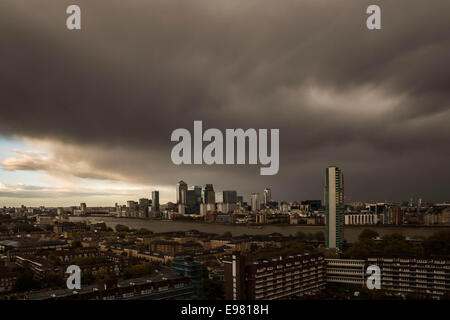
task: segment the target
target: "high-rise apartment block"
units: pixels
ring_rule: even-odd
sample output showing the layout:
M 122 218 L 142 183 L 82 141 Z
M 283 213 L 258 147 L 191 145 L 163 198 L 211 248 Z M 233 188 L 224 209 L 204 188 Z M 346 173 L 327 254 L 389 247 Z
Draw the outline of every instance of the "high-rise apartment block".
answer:
M 366 271 L 369 266 L 374 265 L 380 267 L 381 275 L 381 289 L 390 294 L 396 295 L 421 294 L 429 295 L 435 298 L 440 298 L 450 292 L 450 261 L 448 257 L 427 257 L 395 256 L 385 256 L 381 255 L 359 260 L 347 259 L 326 259 L 327 265 L 327 283 L 337 285 L 352 287 L 356 290 L 366 287 L 366 283 L 368 275 Z
M 312 254 L 305 253 L 301 254 L 286 256 L 277 256 L 267 260 L 251 261 L 247 262 L 245 256 L 238 254 L 227 255 L 224 260 L 225 299 L 230 300 L 260 300 L 285 299 L 315 294 L 325 289 L 326 281 L 326 266 L 324 257 L 320 254 Z
M 439 298 L 450 292 L 450 259 L 447 257 L 405 257 L 380 256 L 378 257 L 370 257 L 366 260 L 368 265 L 376 265 L 380 267 L 381 271 L 381 289 L 394 294 L 402 294 L 404 295 L 413 293 L 426 294 L 434 297 Z
M 332 166 L 326 169 L 325 190 L 326 220 L 326 244 L 327 248 L 337 248 L 342 249 L 344 234 L 344 182 L 343 173 L 338 167 Z

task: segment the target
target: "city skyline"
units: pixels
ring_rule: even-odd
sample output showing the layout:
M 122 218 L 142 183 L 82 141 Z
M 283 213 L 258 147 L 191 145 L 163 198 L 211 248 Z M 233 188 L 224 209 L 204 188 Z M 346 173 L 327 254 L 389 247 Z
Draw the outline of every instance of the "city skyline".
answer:
M 181 181 L 186 184 L 186 191 L 194 191 L 194 189 L 199 187 L 203 190 L 206 185 L 214 186 L 216 184 L 204 184 L 202 185 L 185 183 L 182 179 L 177 184 L 167 188 L 172 190 L 167 193 L 173 193 L 173 197 L 169 198 L 161 198 L 159 195 L 162 192 L 156 188 L 143 193 L 132 193 L 128 196 L 123 195 L 112 199 L 113 203 L 98 203 L 92 202 L 88 203 L 90 207 L 114 207 L 115 204 L 124 205 L 129 201 L 141 199 L 153 199 L 153 192 L 158 192 L 158 198 L 161 204 L 173 203 L 176 204 L 180 202 L 178 199 L 178 185 Z M 300 202 L 306 200 L 322 200 L 324 207 L 326 198 L 323 191 L 327 189 L 326 183 L 322 187 L 322 195 L 314 198 L 299 197 L 295 199 L 285 199 L 277 197 L 272 197 L 272 188 L 266 186 L 248 194 L 244 194 L 232 188 L 218 188 L 213 191 L 216 197 L 217 193 L 230 192 L 229 190 L 236 191 L 238 196 L 242 196 L 244 201 L 251 206 L 252 202 L 253 196 L 257 195 L 258 203 L 265 204 L 265 194 L 268 193 L 270 201 L 290 203 Z M 445 200 L 441 201 L 431 201 L 418 196 L 409 197 L 408 199 L 397 199 L 389 201 L 385 199 L 348 199 L 344 196 L 345 203 L 355 203 L 359 202 L 368 203 L 390 203 L 395 204 L 408 203 L 411 207 L 419 203 L 423 204 L 430 203 L 450 203 L 450 201 Z M 57 201 L 49 205 L 37 200 L 31 204 L 27 204 L 23 201 L 19 201 L 14 205 L 4 205 L 4 202 L 0 202 L 0 207 L 19 207 L 23 205 L 30 207 L 38 207 L 42 206 L 49 207 L 68 207 L 77 206 L 81 203 L 85 203 L 90 196 L 87 194 L 83 197 L 77 198 L 72 202 L 63 203 Z M 184 204 L 187 202 L 184 199 Z M 116 199 L 121 199 L 121 201 Z

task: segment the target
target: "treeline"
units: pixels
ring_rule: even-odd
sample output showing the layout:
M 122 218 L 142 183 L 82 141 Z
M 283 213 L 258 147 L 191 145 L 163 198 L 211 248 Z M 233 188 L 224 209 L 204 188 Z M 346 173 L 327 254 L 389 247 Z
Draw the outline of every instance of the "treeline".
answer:
M 273 257 L 295 255 L 300 253 L 309 252 L 313 252 L 317 250 L 312 246 L 299 241 L 294 241 L 285 246 L 281 247 L 271 246 L 267 246 L 259 249 L 256 245 L 251 247 L 250 253 L 248 256 L 249 260 L 257 261 L 256 260 L 272 259 Z
M 305 233 L 300 231 L 295 234 L 295 238 L 298 240 L 303 241 L 325 241 L 325 236 L 324 232 L 320 231 L 318 231 L 314 233 Z
M 121 233 L 132 233 L 140 235 L 149 235 L 153 234 L 153 232 L 145 228 L 135 229 L 129 228 L 128 226 L 120 224 L 117 224 L 115 227 L 116 232 Z
M 344 252 L 343 257 L 352 258 L 366 258 L 375 255 L 411 256 L 450 256 L 450 231 L 446 230 L 437 232 L 422 241 L 408 241 L 402 234 L 396 233 L 383 236 L 381 241 L 375 239 L 380 236 L 376 231 L 369 229 L 365 229 L 360 235 L 358 241 L 356 242 Z

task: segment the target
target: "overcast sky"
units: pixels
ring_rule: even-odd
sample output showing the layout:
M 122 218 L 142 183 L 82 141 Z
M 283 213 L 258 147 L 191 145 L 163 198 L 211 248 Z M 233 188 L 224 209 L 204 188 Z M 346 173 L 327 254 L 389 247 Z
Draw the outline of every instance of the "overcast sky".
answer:
M 1 0 L 0 8 L 0 205 L 76 205 L 84 201 L 91 205 L 111 205 L 150 195 L 153 189 L 161 190 L 162 201 L 175 201 L 175 184 L 182 179 L 190 185 L 213 183 L 216 190 L 236 190 L 245 196 L 270 186 L 275 200 L 323 199 L 325 167 L 338 165 L 345 174 L 345 196 L 347 200 L 380 200 L 397 201 L 420 197 L 427 201 L 450 201 L 450 18 L 450 2 L 445 0 L 347 1 L 303 0 L 102 0 L 92 1 L 38 0 Z M 259 166 L 177 166 L 171 163 L 171 132 L 177 128 L 193 129 L 193 120 L 202 120 L 204 128 L 280 128 L 280 170 L 276 176 L 259 176 Z M 367 5 L 376 3 L 382 7 L 382 30 L 370 31 L 365 26 Z M 82 31 L 67 31 L 65 24 L 68 4 L 79 4 L 82 11 Z

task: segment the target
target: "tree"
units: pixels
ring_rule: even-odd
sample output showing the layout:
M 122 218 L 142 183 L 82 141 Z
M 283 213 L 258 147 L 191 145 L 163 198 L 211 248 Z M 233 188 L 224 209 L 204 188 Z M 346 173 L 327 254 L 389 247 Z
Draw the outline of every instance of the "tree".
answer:
M 366 287 L 363 287 L 360 292 L 359 298 L 362 300 L 384 300 L 388 299 L 388 298 L 385 291 L 381 289 L 376 289 L 370 290 Z
M 125 226 L 126 225 L 117 224 L 115 227 L 116 232 L 128 232 L 130 231 L 129 227 Z
M 305 233 L 300 231 L 299 231 L 297 232 L 296 232 L 295 236 L 298 240 L 302 241 L 306 240 L 307 237 Z
M 82 244 L 80 240 L 77 240 L 73 242 L 72 245 L 73 248 L 81 248 L 82 246 Z
M 391 233 L 393 234 L 385 235 L 383 238 L 384 241 L 404 240 L 407 239 L 402 234 L 398 233 Z
M 141 228 L 136 232 L 140 235 L 149 235 L 153 234 L 153 232 L 145 228 Z
M 228 231 L 224 233 L 223 232 L 222 237 L 227 238 L 232 238 L 232 233 L 229 231 Z
M 382 245 L 383 247 L 383 253 L 389 255 L 396 255 L 394 256 L 403 255 L 417 254 L 419 253 L 414 246 L 409 245 L 404 236 L 398 233 L 394 233 L 389 235 L 384 236 Z
M 114 273 L 110 272 L 103 268 L 100 268 L 97 273 L 96 276 L 96 282 L 102 282 L 112 280 L 116 280 L 117 278 L 117 277 Z
M 71 264 L 81 266 L 91 265 L 104 263 L 105 262 L 107 261 L 107 258 L 103 256 L 93 256 L 91 257 L 76 257 L 72 259 Z
M 330 258 L 330 259 L 334 258 L 335 259 L 340 257 L 338 251 L 338 249 L 333 248 L 329 248 L 321 247 L 317 249 L 326 257 L 324 258 Z
M 81 278 L 81 284 L 84 285 L 90 285 L 94 283 L 96 279 L 96 277 L 89 271 L 85 271 L 87 272 L 83 272 Z
M 64 287 L 64 280 L 62 276 L 61 275 L 54 272 L 49 272 L 45 277 L 43 282 L 44 282 L 45 287 L 52 288 L 60 288 Z
M 372 239 L 362 239 L 357 242 L 353 244 L 351 248 L 348 251 L 346 255 L 347 255 L 353 258 L 367 258 L 369 255 L 376 254 L 378 251 L 377 243 Z
M 48 256 L 48 260 L 52 262 L 57 265 L 61 265 L 61 261 L 59 257 L 53 254 L 51 254 Z
M 309 241 L 314 240 L 315 240 L 315 235 L 312 233 L 308 233 L 306 236 L 307 240 L 311 240 Z
M 441 298 L 441 300 L 448 301 L 450 301 L 450 291 L 446 291 L 446 292 Z
M 320 241 L 325 241 L 325 236 L 323 232 L 321 231 L 317 231 L 314 235 L 315 240 Z
M 151 275 L 155 270 L 156 268 L 155 264 L 151 263 L 143 263 L 145 264 L 140 264 L 125 268 L 123 276 L 124 276 L 124 279 L 127 279 L 139 277 L 147 275 Z
M 203 299 L 208 300 L 220 300 L 224 299 L 224 288 L 223 283 L 217 280 L 213 280 L 208 278 L 204 278 L 202 282 L 203 288 Z
M 222 282 L 214 279 L 209 279 L 209 273 L 208 269 L 206 265 L 201 265 L 201 288 L 199 291 L 201 297 L 205 300 L 219 300 L 224 299 L 224 288 Z
M 0 233 L 8 233 L 8 228 L 5 226 L 0 224 Z
M 450 231 L 446 230 L 447 231 L 440 231 L 435 233 L 429 237 L 423 242 L 423 246 L 425 253 L 429 255 L 450 256 Z
M 359 236 L 359 240 L 366 239 L 373 239 L 379 236 L 378 232 L 375 231 L 370 229 L 364 229 Z
M 41 285 L 37 280 L 33 279 L 33 275 L 31 271 L 27 270 L 25 270 L 17 279 L 15 284 L 14 285 L 13 290 L 16 292 L 23 292 L 38 289 L 42 288 L 41 287 Z

